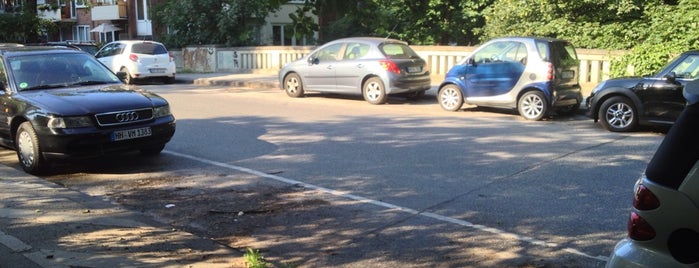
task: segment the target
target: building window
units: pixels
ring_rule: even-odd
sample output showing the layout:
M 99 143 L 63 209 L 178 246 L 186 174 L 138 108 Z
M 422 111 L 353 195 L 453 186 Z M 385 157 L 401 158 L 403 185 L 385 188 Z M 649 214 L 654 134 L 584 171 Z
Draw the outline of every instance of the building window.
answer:
M 90 34 L 90 26 L 88 25 L 78 25 L 74 27 L 73 31 L 74 31 L 73 35 L 76 40 L 79 41 L 91 41 Z
M 291 39 L 292 35 L 293 34 L 289 34 L 284 30 L 289 28 L 288 25 L 273 25 L 273 45 L 282 46 L 287 45 L 291 45 L 292 41 Z
M 273 45 L 286 46 L 307 45 L 308 39 L 307 41 L 305 36 L 300 39 L 296 39 L 295 36 L 294 30 L 291 24 L 281 24 L 272 26 L 273 34 L 272 36 L 273 40 Z

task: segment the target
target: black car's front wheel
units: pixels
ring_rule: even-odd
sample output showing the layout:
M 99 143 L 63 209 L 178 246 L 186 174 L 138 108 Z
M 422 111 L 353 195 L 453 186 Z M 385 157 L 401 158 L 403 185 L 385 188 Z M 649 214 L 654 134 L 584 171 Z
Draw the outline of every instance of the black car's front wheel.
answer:
M 619 96 L 615 96 L 610 98 L 603 102 L 598 111 L 598 117 L 603 128 L 613 132 L 626 132 L 634 130 L 638 124 L 638 117 L 636 109 L 632 101 L 627 98 Z
M 39 174 L 44 170 L 45 162 L 42 156 L 40 147 L 38 137 L 31 123 L 27 121 L 20 125 L 15 136 L 15 142 L 19 163 L 26 172 L 32 174 Z

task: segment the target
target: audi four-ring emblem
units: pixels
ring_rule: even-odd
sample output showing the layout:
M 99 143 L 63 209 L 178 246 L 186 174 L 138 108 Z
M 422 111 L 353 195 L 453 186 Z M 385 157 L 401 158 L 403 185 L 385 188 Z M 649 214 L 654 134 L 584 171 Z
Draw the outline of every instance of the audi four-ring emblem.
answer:
M 134 121 L 139 119 L 139 116 L 137 112 L 121 112 L 123 113 L 119 113 L 115 114 L 115 118 L 117 121 L 122 123 L 127 122 Z

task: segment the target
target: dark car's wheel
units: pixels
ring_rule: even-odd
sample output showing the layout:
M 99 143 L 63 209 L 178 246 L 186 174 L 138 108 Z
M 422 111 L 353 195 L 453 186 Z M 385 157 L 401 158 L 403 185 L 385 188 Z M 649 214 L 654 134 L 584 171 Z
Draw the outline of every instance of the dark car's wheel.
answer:
M 547 114 L 548 110 L 548 104 L 543 93 L 539 91 L 530 91 L 521 96 L 518 102 L 518 108 L 519 114 L 523 117 L 528 120 L 536 121 L 540 120 Z
M 439 104 L 444 110 L 451 111 L 455 111 L 460 110 L 464 102 L 463 95 L 459 87 L 453 84 L 449 84 L 441 88 L 440 89 L 437 96 Z
M 406 95 L 406 98 L 410 100 L 418 100 L 424 97 L 426 93 L 426 90 L 420 90 L 422 91 L 411 92 Z
M 132 84 L 134 83 L 134 79 L 133 78 L 129 72 L 125 67 L 122 67 L 120 70 L 120 71 L 125 73 L 126 75 L 123 82 L 127 84 Z
M 617 132 L 626 132 L 634 130 L 638 123 L 638 117 L 636 109 L 632 102 L 628 98 L 617 96 L 605 100 L 598 111 L 598 117 L 603 128 L 610 131 Z
M 366 101 L 372 104 L 382 104 L 386 102 L 388 97 L 386 93 L 384 85 L 380 78 L 376 77 L 372 77 L 365 82 L 362 89 L 363 96 Z
M 15 138 L 16 149 L 20 165 L 27 173 L 34 174 L 39 174 L 44 170 L 45 162 L 42 156 L 37 135 L 30 122 L 23 122 L 18 129 Z
M 291 73 L 285 77 L 283 85 L 285 90 L 286 94 L 291 97 L 302 97 L 304 94 L 303 84 L 299 76 L 295 73 Z
M 163 83 L 167 84 L 171 84 L 175 83 L 176 79 L 175 76 L 171 76 L 173 77 L 164 77 L 163 79 Z
M 159 145 L 151 147 L 144 148 L 140 150 L 141 155 L 148 156 L 153 156 L 157 155 L 161 153 L 165 146 L 165 144 L 161 144 L 163 145 Z
M 558 115 L 569 116 L 574 114 L 577 112 L 580 105 L 579 104 L 575 104 L 575 105 L 566 106 L 561 108 L 557 108 L 556 112 Z

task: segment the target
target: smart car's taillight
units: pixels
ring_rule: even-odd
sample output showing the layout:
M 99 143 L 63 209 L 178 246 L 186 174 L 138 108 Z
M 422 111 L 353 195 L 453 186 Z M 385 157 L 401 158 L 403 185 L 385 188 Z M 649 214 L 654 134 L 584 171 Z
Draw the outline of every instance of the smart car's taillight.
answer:
M 380 60 L 379 62 L 383 69 L 390 72 L 398 74 L 400 74 L 400 70 L 396 64 L 396 63 L 390 60 Z
M 641 210 L 652 210 L 657 208 L 661 205 L 656 195 L 651 192 L 647 187 L 640 183 L 636 188 L 634 194 L 634 199 L 633 204 L 634 208 Z
M 635 212 L 631 212 L 629 217 L 628 224 L 627 229 L 628 227 L 628 234 L 630 238 L 639 241 L 645 241 L 653 239 L 655 237 L 656 233 L 653 227 L 643 218 L 639 214 Z
M 549 63 L 548 65 L 547 72 L 547 80 L 553 80 L 554 78 L 554 71 L 553 64 Z
M 138 56 L 135 54 L 130 54 L 129 57 L 130 60 L 136 62 L 138 62 Z
M 172 52 L 168 52 L 169 56 L 170 63 L 171 62 L 175 61 L 174 60 L 174 57 Z

